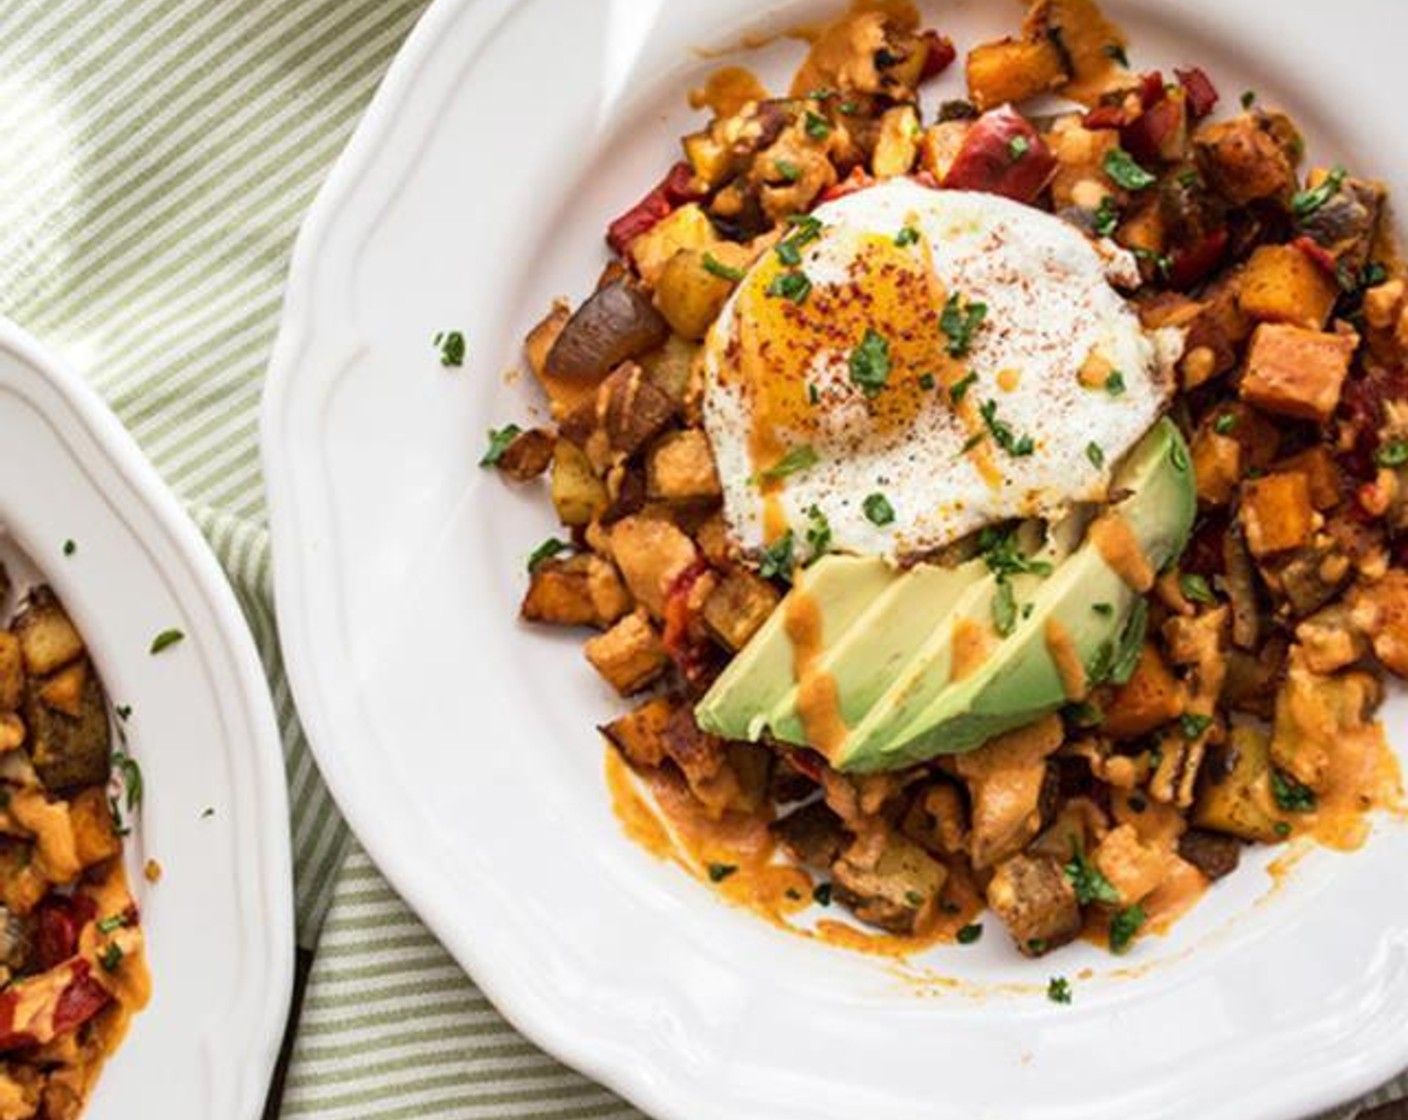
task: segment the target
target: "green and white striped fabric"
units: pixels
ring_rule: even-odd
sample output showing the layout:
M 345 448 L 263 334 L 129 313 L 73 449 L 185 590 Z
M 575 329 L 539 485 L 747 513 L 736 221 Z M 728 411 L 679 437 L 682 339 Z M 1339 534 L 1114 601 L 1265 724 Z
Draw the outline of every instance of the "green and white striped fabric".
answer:
M 0 0 L 0 309 L 61 351 L 92 379 L 185 503 L 231 576 L 263 653 L 285 740 L 292 807 L 300 943 L 316 951 L 283 1102 L 284 1116 L 368 1120 L 419 1117 L 564 1119 L 639 1117 L 635 1110 L 551 1060 L 511 1030 L 390 889 L 341 823 L 302 738 L 278 655 L 257 444 L 257 405 L 294 234 L 322 179 L 426 0 Z

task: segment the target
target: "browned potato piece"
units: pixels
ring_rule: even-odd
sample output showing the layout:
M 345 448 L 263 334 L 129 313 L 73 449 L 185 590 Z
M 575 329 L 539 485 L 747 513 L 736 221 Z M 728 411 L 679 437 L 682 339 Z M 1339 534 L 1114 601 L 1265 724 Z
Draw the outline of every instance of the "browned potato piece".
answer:
M 643 689 L 659 677 L 669 665 L 670 659 L 659 637 L 641 610 L 620 619 L 611 629 L 587 642 L 584 649 L 587 659 L 608 683 L 624 696 L 629 696 Z
M 776 608 L 780 599 L 779 593 L 771 583 L 743 568 L 730 568 L 705 600 L 702 610 L 703 619 L 711 634 L 730 651 L 735 652 L 744 647 Z
M 1169 855 L 1160 845 L 1143 842 L 1133 825 L 1122 824 L 1106 834 L 1093 853 L 1092 861 L 1118 894 L 1120 906 L 1133 906 L 1153 892 L 1162 882 L 1169 870 Z
M 815 800 L 770 824 L 770 830 L 793 860 L 808 867 L 829 869 L 849 841 L 849 837 L 839 817 L 821 800 Z
M 707 502 L 721 498 L 722 491 L 709 441 L 701 429 L 691 428 L 665 435 L 651 447 L 647 460 L 647 495 L 653 499 L 678 503 Z
M 1369 637 L 1375 655 L 1383 666 L 1400 677 L 1408 677 L 1408 573 L 1393 568 L 1376 582 L 1358 586 L 1351 601 L 1353 622 Z
M 1019 102 L 1057 88 L 1070 76 L 1061 53 L 1048 38 L 1033 40 L 1008 38 L 974 47 L 967 55 L 966 70 L 969 98 L 980 111 L 1011 102 Z
M 517 481 L 528 481 L 541 475 L 553 462 L 556 437 L 551 433 L 542 429 L 531 429 L 518 434 L 502 452 L 496 465 L 501 472 Z
M 559 438 L 555 445 L 550 487 L 552 500 L 559 518 L 566 526 L 586 526 L 607 508 L 609 501 L 605 484 L 596 474 L 585 452 L 569 439 Z
M 926 129 L 921 139 L 919 158 L 921 168 L 934 176 L 940 183 L 944 180 L 965 143 L 972 122 L 963 120 L 941 122 Z
M 52 591 L 45 586 L 32 591 L 25 606 L 12 624 L 13 632 L 20 642 L 26 669 L 29 673 L 41 675 L 50 673 L 81 656 L 85 648 L 81 637 Z
M 989 905 L 1007 927 L 1019 951 L 1030 957 L 1040 956 L 1072 940 L 1081 930 L 1081 914 L 1074 887 L 1064 872 L 1062 863 L 1051 857 L 1018 855 L 999 865 L 988 885 L 986 894 Z
M 28 915 L 50 890 L 50 884 L 43 873 L 32 842 L 0 837 L 0 903 L 13 915 L 21 917 Z
M 669 328 L 646 295 L 625 278 L 618 278 L 599 289 L 582 304 L 566 323 L 547 354 L 544 364 L 545 375 L 556 380 L 599 381 L 621 363 L 660 346 L 668 335 Z
M 1262 557 L 1300 547 L 1309 543 L 1314 533 L 1316 518 L 1305 474 L 1293 473 L 1273 474 L 1244 483 L 1240 513 L 1248 547 L 1255 556 Z
M 1339 403 L 1341 389 L 1359 340 L 1355 335 L 1315 331 L 1289 325 L 1268 323 L 1258 327 L 1254 333 L 1247 361 L 1247 370 L 1240 387 L 1242 398 L 1272 413 L 1322 422 L 1327 421 Z
M 548 373 L 546 366 L 547 357 L 571 315 L 571 308 L 561 300 L 555 302 L 550 312 L 530 331 L 525 340 L 524 349 L 531 370 L 549 399 L 554 417 L 562 417 L 594 394 L 595 386 L 593 382 L 555 377 Z
M 604 626 L 612 624 L 632 609 L 633 602 L 613 562 L 600 556 L 593 555 L 588 558 L 587 565 L 588 590 L 596 616 L 596 624 Z
M 1334 758 L 1347 738 L 1364 730 L 1370 714 L 1381 698 L 1383 685 L 1368 673 L 1354 671 L 1332 676 L 1324 676 L 1310 672 L 1298 654 L 1293 653 L 1290 668 L 1278 694 L 1270 751 L 1275 764 L 1305 785 L 1317 790 L 1321 788 Z
M 1276 467 L 1279 472 L 1300 473 L 1306 477 L 1311 501 L 1315 509 L 1321 511 L 1333 508 L 1341 502 L 1341 480 L 1339 470 L 1329 446 L 1317 443 L 1314 447 L 1279 462 Z
M 639 363 L 645 373 L 646 379 L 681 409 L 688 412 L 689 403 L 696 394 L 692 376 L 694 363 L 700 351 L 699 345 L 672 334 L 662 347 L 641 357 Z
M 621 519 L 611 529 L 611 548 L 618 567 L 633 597 L 655 617 L 662 617 L 666 595 L 678 577 L 697 560 L 698 553 L 691 539 L 669 521 L 644 515 L 635 515 Z
M 540 563 L 531 572 L 529 587 L 520 609 L 520 616 L 523 620 L 566 626 L 589 626 L 598 624 L 599 614 L 591 593 L 588 558 L 583 555 L 564 560 L 551 559 Z
M 716 512 L 703 521 L 694 533 L 694 537 L 700 549 L 709 563 L 716 567 L 726 567 L 734 557 L 734 552 L 729 540 L 727 524 L 721 513 Z
M 957 788 L 946 782 L 939 782 L 920 789 L 912 799 L 901 824 L 902 831 L 911 839 L 935 854 L 955 857 L 966 851 L 968 840 L 967 815 L 962 798 Z
M 665 697 L 653 697 L 629 712 L 601 727 L 600 731 L 621 753 L 631 765 L 643 768 L 657 768 L 666 758 L 664 737 L 676 704 Z
M 1303 252 L 1291 245 L 1264 245 L 1257 248 L 1248 261 L 1241 275 L 1239 290 L 1239 304 L 1248 317 L 1259 321 L 1287 323 L 1315 330 L 1323 328 L 1339 293 L 1337 283 Z
M 72 664 L 47 678 L 38 691 L 39 699 L 48 707 L 76 719 L 82 716 L 82 700 L 89 668 L 85 659 Z
M 22 705 L 24 690 L 24 672 L 23 659 L 20 641 L 15 635 L 7 631 L 0 630 L 0 712 L 15 711 Z
M 1201 170 L 1218 192 L 1237 206 L 1262 199 L 1288 199 L 1297 187 L 1295 168 L 1287 146 L 1269 118 L 1247 114 L 1232 119 L 1203 125 L 1193 138 Z
M 664 265 L 656 285 L 655 305 L 676 334 L 689 341 L 701 340 L 717 317 L 736 284 L 751 262 L 751 254 L 744 246 L 730 242 L 720 242 L 707 249 L 683 249 L 675 253 Z
M 861 864 L 844 855 L 833 866 L 834 893 L 837 900 L 850 909 L 863 921 L 898 934 L 913 934 L 925 928 L 936 915 L 939 897 L 948 876 L 947 868 L 910 840 L 897 834 L 889 834 L 878 859 L 873 865 Z
M 703 250 L 720 244 L 721 240 L 703 209 L 696 203 L 689 203 L 676 209 L 649 229 L 632 240 L 628 250 L 632 261 L 647 286 L 652 288 L 657 284 L 668 261 L 681 250 Z
M 77 718 L 43 703 L 40 694 L 49 681 L 39 676 L 29 679 L 24 713 L 29 732 L 28 751 L 42 782 L 51 790 L 61 790 L 75 786 L 105 784 L 108 778 L 111 730 L 105 695 L 96 673 L 90 669 L 84 675 Z
M 918 153 L 921 134 L 918 116 L 912 105 L 897 105 L 885 111 L 881 118 L 875 149 L 872 158 L 872 172 L 878 178 L 892 178 L 907 174 L 913 169 Z
M 1273 843 L 1282 838 L 1285 826 L 1275 806 L 1271 790 L 1269 741 L 1263 732 L 1251 726 L 1239 725 L 1231 729 L 1227 749 L 1230 765 L 1220 769 L 1211 769 L 1199 792 L 1192 816 L 1193 823 L 1202 828 L 1229 834 L 1253 842 Z
M 109 807 L 104 790 L 97 787 L 90 787 L 81 791 L 70 801 L 69 810 L 78 860 L 85 868 L 121 853 L 121 845 Z
M 1178 716 L 1184 709 L 1186 698 L 1183 685 L 1174 675 L 1153 643 L 1146 643 L 1142 649 L 1134 671 L 1128 681 L 1116 691 L 1104 710 L 1101 732 L 1115 738 L 1135 738 L 1154 730 Z

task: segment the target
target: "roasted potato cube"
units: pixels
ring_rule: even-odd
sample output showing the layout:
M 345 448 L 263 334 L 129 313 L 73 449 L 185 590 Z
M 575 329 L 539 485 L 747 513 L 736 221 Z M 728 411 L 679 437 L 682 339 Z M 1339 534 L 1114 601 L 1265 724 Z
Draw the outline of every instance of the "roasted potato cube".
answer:
M 634 604 L 613 562 L 600 556 L 592 555 L 587 562 L 588 591 L 596 616 L 596 624 L 603 626 L 610 625 L 631 610 Z
M 1269 741 L 1265 733 L 1254 727 L 1239 724 L 1231 729 L 1226 749 L 1228 765 L 1224 767 L 1208 767 L 1195 803 L 1192 820 L 1198 827 L 1232 835 L 1251 842 L 1275 843 L 1286 829 L 1272 797 Z
M 53 674 L 44 681 L 38 692 L 40 701 L 49 707 L 75 719 L 81 716 L 83 692 L 89 668 L 85 659 L 72 664 Z
M 743 568 L 730 568 L 705 600 L 702 610 L 703 621 L 712 635 L 732 653 L 742 649 L 776 608 L 780 600 L 780 594 L 770 582 Z
M 1295 168 L 1286 138 L 1279 135 L 1271 120 L 1257 115 L 1244 114 L 1230 120 L 1205 124 L 1195 134 L 1194 143 L 1200 169 L 1217 191 L 1236 206 L 1263 199 L 1287 200 L 1297 187 Z
M 863 921 L 898 934 L 909 935 L 924 929 L 936 914 L 939 897 L 947 878 L 947 869 L 916 844 L 902 836 L 891 834 L 885 838 L 883 851 L 873 865 L 862 864 L 843 855 L 833 866 L 834 897 Z
M 1287 323 L 1314 330 L 1323 329 L 1339 293 L 1337 283 L 1305 253 L 1291 245 L 1262 245 L 1255 250 L 1241 273 L 1238 296 L 1241 309 L 1252 319 L 1263 322 Z
M 15 750 L 23 745 L 27 736 L 27 730 L 21 717 L 13 712 L 0 712 L 0 754 Z
M 559 438 L 555 443 L 550 488 L 553 504 L 562 523 L 571 526 L 586 526 L 608 508 L 609 500 L 605 483 L 597 476 L 585 452 L 569 439 Z
M 1147 641 L 1142 649 L 1134 671 L 1126 683 L 1118 688 L 1104 708 L 1104 718 L 1100 727 L 1101 733 L 1117 739 L 1136 738 L 1154 730 L 1178 716 L 1184 709 L 1186 701 L 1185 688 L 1168 666 L 1154 644 Z
M 679 410 L 688 415 L 694 407 L 693 402 L 702 390 L 702 385 L 695 385 L 694 364 L 700 352 L 700 345 L 688 341 L 673 333 L 662 347 L 641 357 L 639 363 L 651 385 L 658 389 L 676 405 Z
M 670 659 L 660 638 L 642 611 L 637 611 L 621 619 L 606 632 L 589 640 L 584 648 L 587 659 L 608 683 L 624 696 L 632 695 L 655 681 L 669 665 Z
M 8 631 L 0 630 L 0 712 L 8 712 L 18 710 L 23 701 L 24 691 L 24 665 L 21 644 L 18 638 Z
M 582 304 L 561 329 L 545 358 L 544 374 L 558 382 L 598 382 L 623 362 L 663 345 L 669 331 L 668 325 L 651 303 L 650 298 L 627 277 L 619 277 L 598 289 Z
M 986 895 L 988 904 L 1006 926 L 1020 952 L 1027 956 L 1037 957 L 1071 941 L 1080 931 L 1082 922 L 1080 909 L 1074 887 L 1064 871 L 1062 862 L 1048 856 L 1032 856 L 1023 854 L 1009 859 L 998 866 L 988 885 Z
M 1092 861 L 1119 895 L 1118 905 L 1124 907 L 1135 905 L 1159 887 L 1170 870 L 1170 860 L 1167 851 L 1161 845 L 1143 842 L 1135 828 L 1128 824 L 1123 824 L 1106 834 L 1093 853 Z
M 502 473 L 517 481 L 528 481 L 544 473 L 553 462 L 556 438 L 553 434 L 542 429 L 531 429 L 520 433 L 501 452 L 496 465 Z
M 851 839 L 841 820 L 822 800 L 815 800 L 787 814 L 770 825 L 770 830 L 793 860 L 805 866 L 829 870 Z
M 1274 763 L 1304 785 L 1317 790 L 1321 788 L 1335 756 L 1346 739 L 1363 731 L 1370 714 L 1382 698 L 1382 686 L 1373 676 L 1363 672 L 1349 672 L 1335 676 L 1323 676 L 1310 671 L 1299 654 L 1293 653 L 1289 671 L 1278 693 L 1270 750 Z
M 965 120 L 944 121 L 925 129 L 921 139 L 919 158 L 921 168 L 934 176 L 937 181 L 943 182 L 963 148 L 972 123 Z
M 734 558 L 734 550 L 729 540 L 728 527 L 721 513 L 713 513 L 701 523 L 694 533 L 695 540 L 708 563 L 716 567 L 726 567 Z
M 741 245 L 730 242 L 721 242 L 708 249 L 683 249 L 674 254 L 662 268 L 655 290 L 655 305 L 676 334 L 689 341 L 701 341 L 751 262 L 751 253 Z
M 918 154 L 921 131 L 917 113 L 912 105 L 897 105 L 885 111 L 880 120 L 879 130 L 872 159 L 872 171 L 877 178 L 891 178 L 908 174 L 914 166 Z
M 629 712 L 601 727 L 600 731 L 621 753 L 633 767 L 648 768 L 658 767 L 667 757 L 664 744 L 664 737 L 676 704 L 665 697 L 653 697 Z
M 552 559 L 541 562 L 532 571 L 528 590 L 520 607 L 520 616 L 523 620 L 565 626 L 591 626 L 599 623 L 599 614 L 591 592 L 589 558 L 585 556 L 575 556 L 564 560 Z
M 1299 655 L 1306 668 L 1317 674 L 1331 674 L 1349 666 L 1366 655 L 1370 647 L 1366 636 L 1356 623 L 1354 611 L 1348 603 L 1341 601 L 1330 604 L 1299 623 L 1295 629 L 1295 637 L 1298 644 Z
M 1294 472 L 1272 474 L 1243 484 L 1240 514 L 1248 547 L 1257 558 L 1301 547 L 1309 543 L 1315 531 L 1317 516 L 1312 505 L 1306 475 Z
M 1057 124 L 1047 139 L 1058 163 L 1051 186 L 1053 204 L 1058 211 L 1072 206 L 1087 210 L 1097 210 L 1104 198 L 1114 193 L 1114 186 L 1104 170 L 1104 161 L 1110 151 L 1119 146 L 1119 132 L 1108 129 L 1088 130 L 1073 120 Z M 1196 307 L 1190 299 L 1189 304 Z
M 69 813 L 78 860 L 85 869 L 97 863 L 120 854 L 121 846 L 104 790 L 97 787 L 90 787 L 80 791 L 69 803 Z
M 28 749 L 39 778 L 49 790 L 57 791 L 81 785 L 103 785 L 109 776 L 111 730 L 105 695 L 97 675 L 90 667 L 84 675 L 76 716 L 70 715 L 44 702 L 41 694 L 52 678 L 30 677 L 23 716 L 29 731 Z
M 50 890 L 50 885 L 35 855 L 34 846 L 31 842 L 2 837 L 0 841 L 0 902 L 10 914 L 20 917 L 28 916 Z
M 1304 475 L 1307 481 L 1311 503 L 1317 511 L 1328 510 L 1338 505 L 1342 498 L 1342 483 L 1339 469 L 1330 448 L 1322 443 L 1281 461 L 1275 468 L 1278 472 L 1297 473 Z
M 39 587 L 31 593 L 27 603 L 12 624 L 13 633 L 19 640 L 26 669 L 30 674 L 43 675 L 51 673 L 81 656 L 85 649 L 83 641 L 54 593 L 48 587 Z
M 697 203 L 689 203 L 676 209 L 649 229 L 632 240 L 629 246 L 629 254 L 644 282 L 652 288 L 657 285 L 667 263 L 679 250 L 701 250 L 710 249 L 719 244 L 721 240 L 703 209 Z
M 1241 446 L 1237 440 L 1219 433 L 1211 425 L 1200 428 L 1193 439 L 1191 450 L 1198 500 L 1210 505 L 1223 505 L 1230 501 L 1242 477 Z
M 1374 583 L 1360 584 L 1351 601 L 1351 613 L 1355 626 L 1363 631 L 1371 643 L 1375 656 L 1386 669 L 1401 677 L 1408 677 L 1408 573 L 1394 568 Z
M 698 552 L 690 538 L 674 525 L 662 519 L 645 515 L 634 515 L 622 519 L 612 527 L 610 537 L 613 556 L 632 596 L 656 618 L 662 617 L 666 596 L 680 575 L 698 560 Z
M 692 428 L 677 432 L 668 433 L 651 446 L 647 459 L 647 494 L 652 499 L 679 503 L 706 502 L 718 499 L 722 491 L 709 441 L 701 429 Z
M 1051 40 L 1043 37 L 1035 40 L 1008 38 L 974 47 L 967 55 L 966 72 L 969 98 L 980 112 L 1011 102 L 1019 102 L 1059 87 L 1070 76 L 1062 54 Z
M 1356 335 L 1316 331 L 1290 325 L 1266 323 L 1254 331 L 1240 392 L 1242 398 L 1271 413 L 1321 422 L 1327 421 L 1338 405 L 1342 386 L 1358 343 Z

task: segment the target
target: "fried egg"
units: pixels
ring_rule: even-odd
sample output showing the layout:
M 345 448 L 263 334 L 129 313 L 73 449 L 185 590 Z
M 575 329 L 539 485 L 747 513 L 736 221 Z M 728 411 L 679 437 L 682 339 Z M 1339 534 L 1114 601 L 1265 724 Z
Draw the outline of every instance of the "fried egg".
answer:
M 825 204 L 792 226 L 739 283 L 705 340 L 703 417 L 724 489 L 724 514 L 735 544 L 754 557 L 791 535 L 798 560 L 828 537 L 832 549 L 900 561 L 943 547 L 985 525 L 1017 517 L 1055 518 L 1078 502 L 1102 499 L 1116 463 L 1155 421 L 1172 389 L 1171 369 L 1182 343 L 1177 332 L 1148 333 L 1118 287 L 1138 285 L 1135 258 L 1109 241 L 1095 241 L 1059 218 L 996 195 L 931 189 L 897 178 Z

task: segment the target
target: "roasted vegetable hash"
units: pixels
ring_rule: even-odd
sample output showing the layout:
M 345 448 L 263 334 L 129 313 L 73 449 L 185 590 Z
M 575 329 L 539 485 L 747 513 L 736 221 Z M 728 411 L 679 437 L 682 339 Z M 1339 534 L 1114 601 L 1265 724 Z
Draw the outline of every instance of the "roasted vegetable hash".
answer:
M 0 635 L 0 922 L 0 1111 L 3 1120 L 71 1120 L 81 1113 L 105 1061 L 121 1041 L 132 1014 L 146 1004 L 150 986 L 137 907 L 129 891 L 122 862 L 125 815 L 137 807 L 141 776 L 130 756 L 112 744 L 113 713 L 82 638 L 52 591 L 41 585 L 30 592 Z M 13 598 L 10 581 L 0 567 L 0 608 Z
M 586 660 L 633 707 L 606 724 L 608 782 L 628 831 L 740 903 L 811 936 L 887 953 L 979 938 L 989 908 L 1022 954 L 1041 957 L 1082 936 L 1119 954 L 1166 927 L 1237 866 L 1246 846 L 1315 841 L 1345 850 L 1364 842 L 1369 810 L 1401 808 L 1399 770 L 1376 717 L 1388 675 L 1408 675 L 1408 295 L 1380 183 L 1344 166 L 1307 168 L 1296 123 L 1252 92 L 1223 92 L 1195 62 L 1170 74 L 1138 70 L 1122 33 L 1087 0 L 1036 0 L 1014 36 L 959 52 L 905 3 L 863 3 L 817 30 L 787 97 L 773 96 L 741 67 L 720 69 L 691 100 L 713 118 L 682 141 L 684 159 L 606 230 L 611 260 L 579 307 L 558 303 L 526 339 L 526 358 L 550 405 L 554 427 L 493 431 L 483 462 L 517 485 L 545 476 L 566 536 L 534 551 L 520 617 L 530 623 L 591 629 Z M 1019 423 L 1025 383 L 1097 305 L 1140 363 L 1089 357 L 1041 368 L 1050 424 Z M 872 430 L 906 458 L 956 444 L 923 476 L 866 474 Z M 995 271 L 996 252 L 1039 252 L 1084 284 Z M 920 90 L 955 63 L 966 68 L 966 98 L 927 105 Z M 1018 287 L 1029 306 L 1083 292 L 1065 320 L 1001 304 Z M 1065 467 L 1018 492 L 1012 480 L 1066 451 Z M 1100 435 L 1133 411 L 1148 408 L 1118 447 Z M 834 241 L 863 215 L 838 280 Z M 1000 346 L 1026 357 L 996 372 L 982 365 Z M 936 511 L 922 502 L 959 480 L 967 489 Z M 953 247 L 976 230 L 997 232 L 966 258 Z M 1038 117 L 1030 102 L 1051 93 L 1069 108 Z M 877 233 L 882 200 L 900 218 Z

